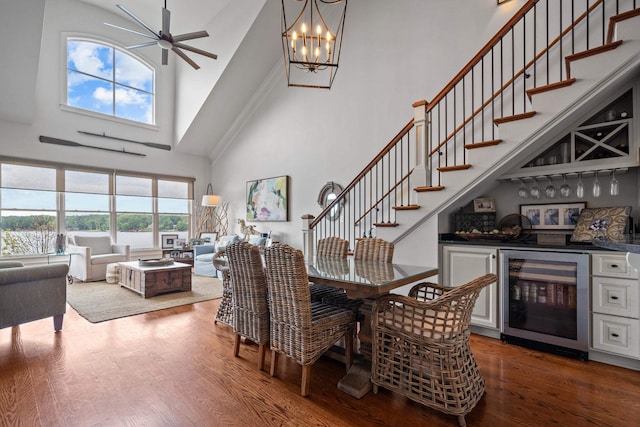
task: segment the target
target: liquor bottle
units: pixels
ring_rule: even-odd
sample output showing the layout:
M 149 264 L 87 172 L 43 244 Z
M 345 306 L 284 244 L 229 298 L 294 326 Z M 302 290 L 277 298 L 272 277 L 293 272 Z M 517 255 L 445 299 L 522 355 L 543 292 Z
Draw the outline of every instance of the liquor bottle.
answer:
M 536 283 L 530 283 L 529 290 L 529 300 L 534 303 L 537 303 L 538 295 L 538 288 Z
M 537 302 L 540 304 L 546 304 L 547 302 L 547 289 L 546 285 L 542 284 L 541 283 L 538 287 L 538 295 Z

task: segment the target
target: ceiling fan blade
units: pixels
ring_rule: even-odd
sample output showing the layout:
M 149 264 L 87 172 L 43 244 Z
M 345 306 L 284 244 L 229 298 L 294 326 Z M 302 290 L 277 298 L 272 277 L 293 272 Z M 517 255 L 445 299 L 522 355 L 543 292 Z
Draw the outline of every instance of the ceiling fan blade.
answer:
M 131 12 L 123 6 L 121 5 L 115 5 L 135 21 L 150 32 L 157 37 L 158 37 L 158 35 L 153 29 L 146 25 L 143 21 L 138 18 Z
M 158 36 L 154 34 L 154 36 L 150 36 L 146 34 L 133 30 L 123 27 L 108 23 L 104 23 L 105 25 L 118 29 L 122 30 L 142 36 L 146 38 L 157 40 Z
M 200 31 L 174 36 L 173 37 L 174 42 L 178 42 L 199 38 L 208 37 L 209 35 L 207 31 L 202 30 L 204 31 Z
M 169 36 L 170 34 L 170 12 L 167 8 L 162 8 L 162 34 Z
M 162 65 L 168 65 L 168 49 L 162 49 Z
M 126 49 L 133 49 L 151 46 L 157 45 L 157 42 L 155 41 L 151 41 L 153 42 L 148 42 L 135 45 L 127 46 L 126 45 Z
M 184 53 L 178 48 L 174 45 L 172 49 L 173 51 L 190 65 L 196 70 L 200 68 L 199 66 Z
M 217 59 L 217 55 L 197 48 L 182 44 L 183 43 L 174 43 L 174 47 L 177 47 L 183 49 L 209 57 L 213 59 Z

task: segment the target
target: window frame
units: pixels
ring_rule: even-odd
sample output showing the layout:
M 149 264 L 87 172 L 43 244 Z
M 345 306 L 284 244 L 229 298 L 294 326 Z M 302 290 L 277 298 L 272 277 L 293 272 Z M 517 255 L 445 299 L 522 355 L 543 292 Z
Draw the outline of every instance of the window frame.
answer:
M 57 200 L 55 213 L 57 222 L 57 233 L 68 234 L 65 223 L 67 210 L 65 204 L 65 171 L 72 171 L 109 174 L 109 205 L 110 225 L 109 234 L 112 240 L 117 243 L 128 243 L 126 242 L 118 242 L 117 235 L 117 216 L 119 212 L 115 202 L 117 190 L 115 186 L 117 175 L 152 179 L 152 208 L 150 214 L 153 218 L 152 231 L 152 247 L 141 247 L 135 249 L 141 251 L 156 250 L 161 249 L 161 246 L 158 216 L 162 214 L 158 210 L 158 188 L 157 184 L 158 180 L 183 182 L 187 184 L 187 193 L 185 199 L 188 205 L 188 222 L 187 237 L 191 239 L 194 227 L 194 192 L 195 178 L 191 177 L 145 173 L 114 169 L 109 169 L 53 162 L 30 160 L 4 156 L 0 156 L 0 164 L 11 164 L 34 167 L 56 168 L 56 184 Z M 18 257 L 31 256 L 38 256 L 43 254 L 14 255 Z M 0 213 L 2 209 L 2 200 L 0 200 Z M 0 180 L 0 189 L 3 184 Z
M 158 91 L 159 67 L 140 55 L 127 50 L 125 46 L 110 39 L 98 36 L 78 33 L 61 33 L 61 65 L 60 106 L 61 110 L 120 123 L 131 125 L 153 130 L 159 130 L 158 119 Z M 67 104 L 68 98 L 68 48 L 67 44 L 69 40 L 80 40 L 103 45 L 110 48 L 118 50 L 152 70 L 153 74 L 153 79 L 152 92 L 149 93 L 152 99 L 151 105 L 153 118 L 153 123 L 147 123 L 116 116 L 112 111 L 112 115 L 78 107 Z M 107 81 L 116 86 L 115 76 L 112 81 L 101 79 Z M 112 110 L 115 109 L 115 88 L 114 91 L 114 105 Z M 128 85 L 117 83 L 118 85 L 128 87 Z M 114 75 L 115 73 L 115 63 L 114 65 Z

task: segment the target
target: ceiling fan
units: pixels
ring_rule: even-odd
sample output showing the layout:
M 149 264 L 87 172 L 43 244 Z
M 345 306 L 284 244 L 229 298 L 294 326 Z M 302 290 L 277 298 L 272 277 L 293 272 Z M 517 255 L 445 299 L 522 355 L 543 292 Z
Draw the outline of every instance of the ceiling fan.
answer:
M 115 5 L 141 26 L 152 34 L 153 36 L 133 30 L 108 23 L 106 25 L 154 40 L 153 41 L 125 47 L 128 49 L 133 49 L 150 46 L 157 45 L 162 48 L 162 65 L 168 65 L 168 50 L 170 49 L 189 64 L 195 69 L 201 68 L 181 50 L 184 49 L 213 59 L 217 59 L 217 55 L 182 43 L 184 41 L 199 38 L 208 37 L 209 35 L 205 30 L 173 36 L 170 32 L 170 12 L 166 7 L 166 0 L 162 12 L 162 29 L 157 33 L 140 19 L 122 5 Z

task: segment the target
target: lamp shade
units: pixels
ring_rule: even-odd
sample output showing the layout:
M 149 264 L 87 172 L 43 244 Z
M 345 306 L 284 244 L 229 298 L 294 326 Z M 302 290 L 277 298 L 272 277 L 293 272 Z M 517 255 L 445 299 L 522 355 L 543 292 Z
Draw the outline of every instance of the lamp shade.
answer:
M 207 194 L 202 196 L 202 201 L 201 205 L 204 206 L 216 206 L 220 204 L 221 200 L 220 196 Z

